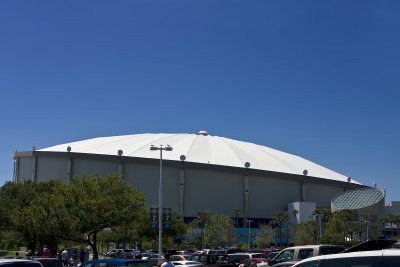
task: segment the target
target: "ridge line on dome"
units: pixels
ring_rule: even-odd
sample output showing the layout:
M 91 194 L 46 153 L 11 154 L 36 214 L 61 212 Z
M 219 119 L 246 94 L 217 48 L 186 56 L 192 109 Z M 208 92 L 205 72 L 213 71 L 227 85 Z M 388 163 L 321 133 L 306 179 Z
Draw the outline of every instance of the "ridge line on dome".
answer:
M 290 173 L 294 172 L 293 167 L 294 166 L 289 165 L 278 158 L 272 154 L 267 152 L 265 149 L 266 148 L 270 149 L 274 151 L 274 153 L 277 152 L 284 153 L 290 155 L 292 155 L 291 154 L 275 149 L 269 147 L 256 144 L 254 144 L 255 148 L 256 149 L 260 151 L 263 154 L 267 156 L 273 160 L 279 163 L 283 166 L 287 168 L 289 170 L 289 174 Z
M 100 144 L 97 145 L 82 151 L 85 153 L 88 151 L 93 150 L 96 148 L 104 146 L 110 144 L 122 141 L 130 138 L 130 136 L 129 134 L 127 138 L 126 136 L 128 135 L 126 135 L 118 136 L 119 137 L 124 137 L 126 138 L 121 138 L 113 141 L 107 142 Z M 91 138 L 94 139 L 102 139 L 106 140 L 107 139 L 111 139 L 112 137 L 116 137 L 116 136 L 112 136 L 110 137 L 103 137 Z M 90 140 L 92 139 L 87 139 Z
M 203 135 L 192 134 L 190 135 L 194 136 L 194 138 L 188 150 L 187 149 L 187 153 L 186 158 L 189 158 L 189 154 L 190 154 L 195 142 L 197 141 L 200 136 L 201 136 Z M 208 136 L 202 136 L 205 137 L 208 139 L 210 135 L 206 135 Z
M 223 137 L 219 137 L 218 139 L 222 141 L 221 142 L 225 144 L 229 149 L 238 161 L 239 163 L 243 164 L 244 167 L 244 163 L 242 163 L 240 158 L 238 157 L 236 153 L 231 147 L 232 146 L 237 147 L 235 143 L 230 141 L 230 140 L 234 140 L 235 139 L 231 139 Z
M 147 143 L 135 150 L 131 153 L 129 154 L 133 154 L 145 147 L 149 145 L 154 142 L 156 142 L 162 139 L 169 137 L 179 135 L 177 134 L 173 134 L 159 133 L 159 134 L 163 135 L 167 135 L 165 136 L 159 137 L 149 143 Z M 153 134 L 151 135 L 155 135 L 157 134 Z

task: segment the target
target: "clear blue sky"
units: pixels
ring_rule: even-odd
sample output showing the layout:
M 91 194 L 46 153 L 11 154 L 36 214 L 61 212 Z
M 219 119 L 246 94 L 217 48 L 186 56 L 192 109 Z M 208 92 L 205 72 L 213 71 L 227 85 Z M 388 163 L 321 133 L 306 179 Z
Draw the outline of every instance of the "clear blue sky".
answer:
M 186 0 L 62 1 L 0 0 L 0 183 L 12 179 L 13 162 L 12 155 L 16 148 L 20 151 L 46 147 L 67 142 L 103 136 L 142 133 L 196 133 L 200 130 L 206 130 L 211 134 L 255 143 L 298 155 L 369 185 L 376 182 L 380 188 L 387 187 L 387 201 L 399 199 L 400 133 L 400 1 L 286 1 Z

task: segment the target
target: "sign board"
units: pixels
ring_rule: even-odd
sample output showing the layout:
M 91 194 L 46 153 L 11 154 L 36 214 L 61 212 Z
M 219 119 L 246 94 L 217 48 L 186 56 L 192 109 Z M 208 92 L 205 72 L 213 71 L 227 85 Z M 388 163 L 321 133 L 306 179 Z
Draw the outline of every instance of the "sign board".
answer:
M 163 208 L 163 228 L 167 230 L 171 229 L 172 225 L 172 213 L 171 208 Z
M 155 229 L 159 228 L 158 227 L 158 208 L 150 208 L 150 228 Z

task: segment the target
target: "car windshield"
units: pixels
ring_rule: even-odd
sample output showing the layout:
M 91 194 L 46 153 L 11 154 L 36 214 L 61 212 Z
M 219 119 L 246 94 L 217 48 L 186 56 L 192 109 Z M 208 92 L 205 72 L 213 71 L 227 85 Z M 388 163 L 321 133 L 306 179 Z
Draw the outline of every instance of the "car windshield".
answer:
M 266 254 L 262 253 L 254 253 L 253 255 L 252 253 L 252 258 L 265 258 L 266 256 Z
M 234 255 L 229 255 L 229 260 L 232 261 L 239 261 L 250 258 L 250 256 L 245 254 L 236 254 L 238 255 L 232 254 Z

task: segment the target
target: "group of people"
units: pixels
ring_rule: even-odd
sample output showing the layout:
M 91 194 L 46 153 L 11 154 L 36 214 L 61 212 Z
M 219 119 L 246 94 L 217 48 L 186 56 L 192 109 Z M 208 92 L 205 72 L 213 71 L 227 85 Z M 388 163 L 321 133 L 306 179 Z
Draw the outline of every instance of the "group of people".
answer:
M 89 253 L 86 249 L 82 248 L 80 249 L 64 248 L 60 254 L 61 258 L 62 261 L 65 267 L 70 266 L 78 266 L 78 263 L 82 263 L 81 264 L 89 259 Z

